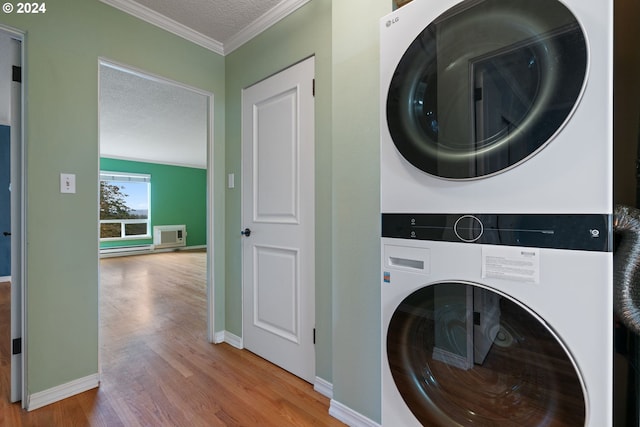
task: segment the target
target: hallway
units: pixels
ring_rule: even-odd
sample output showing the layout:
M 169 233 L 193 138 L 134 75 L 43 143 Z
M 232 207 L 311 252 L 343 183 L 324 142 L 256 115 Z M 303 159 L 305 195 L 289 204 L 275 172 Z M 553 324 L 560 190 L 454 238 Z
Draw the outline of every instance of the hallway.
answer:
M 236 349 L 226 344 L 214 345 L 206 342 L 206 261 L 205 252 L 183 252 L 101 259 L 101 384 L 99 388 L 28 413 L 21 411 L 20 406 L 7 404 L 8 386 L 8 335 L 2 327 L 1 343 L 2 371 L 0 386 L 3 397 L 0 403 L 0 426 L 168 426 L 337 426 L 344 425 L 328 414 L 329 400 L 314 391 L 311 385 L 247 351 Z M 0 285 L 0 325 L 8 325 L 8 286 Z

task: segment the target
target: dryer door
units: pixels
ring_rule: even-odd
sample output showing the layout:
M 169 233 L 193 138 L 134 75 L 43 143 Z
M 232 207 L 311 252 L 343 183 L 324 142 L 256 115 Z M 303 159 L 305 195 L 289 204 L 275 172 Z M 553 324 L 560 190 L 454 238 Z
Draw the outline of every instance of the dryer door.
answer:
M 392 377 L 404 401 L 414 415 L 423 425 L 444 427 L 478 425 L 486 426 L 519 427 L 526 425 L 581 426 L 585 424 L 585 395 L 574 364 L 558 338 L 541 320 L 516 302 L 484 288 L 466 283 L 445 282 L 425 287 L 416 291 L 404 299 L 392 316 L 387 333 L 387 355 Z
M 489 176 L 514 166 L 528 158 L 550 141 L 568 119 L 578 102 L 586 80 L 587 54 L 585 36 L 574 15 L 558 0 L 465 0 L 430 23 L 416 38 L 399 61 L 389 87 L 386 105 L 387 122 L 391 136 L 398 150 L 411 164 L 432 175 L 450 179 L 471 179 Z

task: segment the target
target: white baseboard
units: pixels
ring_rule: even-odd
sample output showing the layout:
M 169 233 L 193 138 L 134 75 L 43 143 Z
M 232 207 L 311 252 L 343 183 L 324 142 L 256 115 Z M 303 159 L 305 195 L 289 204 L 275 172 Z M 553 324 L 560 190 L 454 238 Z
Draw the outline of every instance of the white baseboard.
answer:
M 217 344 L 225 342 L 230 345 L 234 347 L 239 349 L 243 349 L 243 343 L 242 338 L 238 336 L 227 331 L 219 331 L 214 334 L 214 343 Z
M 0 276 L 0 282 L 10 282 L 11 280 L 11 276 Z
M 99 374 L 97 373 L 52 388 L 50 389 L 28 395 L 27 402 L 25 408 L 29 411 L 31 411 L 56 402 L 75 395 L 97 387 L 99 386 Z
M 224 339 L 225 333 L 225 331 L 219 331 L 214 333 L 214 338 L 213 343 L 215 344 L 219 344 L 224 342 L 225 338 Z
M 154 247 L 153 252 L 156 253 L 168 252 L 183 251 L 196 251 L 194 250 L 200 251 L 204 249 L 206 250 L 208 246 L 204 245 L 196 245 L 192 246 L 171 247 L 167 248 L 158 248 Z
M 329 414 L 333 417 L 346 424 L 351 427 L 381 427 L 381 425 L 368 418 L 361 414 L 356 412 L 344 405 L 332 399 L 330 403 Z
M 208 249 L 206 245 L 201 245 L 165 248 L 155 248 L 152 244 L 147 245 L 127 246 L 104 248 L 100 248 L 100 258 L 119 257 L 140 255 L 181 251 L 187 251 Z
M 223 342 L 224 342 L 224 331 L 213 332 L 213 343 L 215 344 L 219 344 Z
M 314 390 L 327 398 L 332 399 L 333 395 L 333 385 L 327 381 L 319 377 L 315 377 Z
M 149 254 L 153 253 L 153 246 L 149 244 L 147 245 L 139 245 L 129 246 L 115 247 L 101 248 L 99 252 L 100 258 L 119 257 L 137 255 L 145 254 Z

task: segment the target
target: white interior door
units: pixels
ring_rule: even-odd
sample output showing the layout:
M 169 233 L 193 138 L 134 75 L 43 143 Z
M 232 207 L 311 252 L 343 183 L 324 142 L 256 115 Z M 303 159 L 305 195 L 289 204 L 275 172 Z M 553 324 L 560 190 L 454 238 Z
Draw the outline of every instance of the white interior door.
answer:
M 314 326 L 315 322 L 314 221 L 314 106 L 313 93 L 314 61 L 312 57 L 244 90 L 242 96 L 242 216 L 244 231 L 242 252 L 243 274 L 243 347 L 310 382 L 315 378 Z

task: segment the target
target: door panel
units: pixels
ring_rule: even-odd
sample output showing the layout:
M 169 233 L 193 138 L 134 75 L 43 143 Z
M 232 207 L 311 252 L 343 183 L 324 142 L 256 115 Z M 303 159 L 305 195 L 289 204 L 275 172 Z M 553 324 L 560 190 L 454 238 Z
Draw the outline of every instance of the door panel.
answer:
M 315 379 L 315 352 L 313 340 L 313 330 L 315 321 L 314 220 L 314 144 L 312 83 L 314 71 L 314 61 L 312 57 L 242 91 L 243 136 L 242 173 L 243 227 L 251 230 L 243 239 L 243 345 L 249 350 L 310 382 Z
M 299 318 L 299 302 L 297 297 L 300 293 L 299 268 L 299 251 L 285 248 L 269 247 L 255 245 L 254 250 L 254 325 L 294 343 L 300 343 Z
M 298 157 L 298 139 L 296 130 L 297 112 L 297 97 L 298 93 L 297 89 L 278 94 L 255 105 L 253 115 L 256 134 L 259 138 L 260 144 L 254 144 L 254 163 L 253 167 L 254 189 L 254 221 L 261 222 L 298 223 L 298 175 L 299 170 Z

